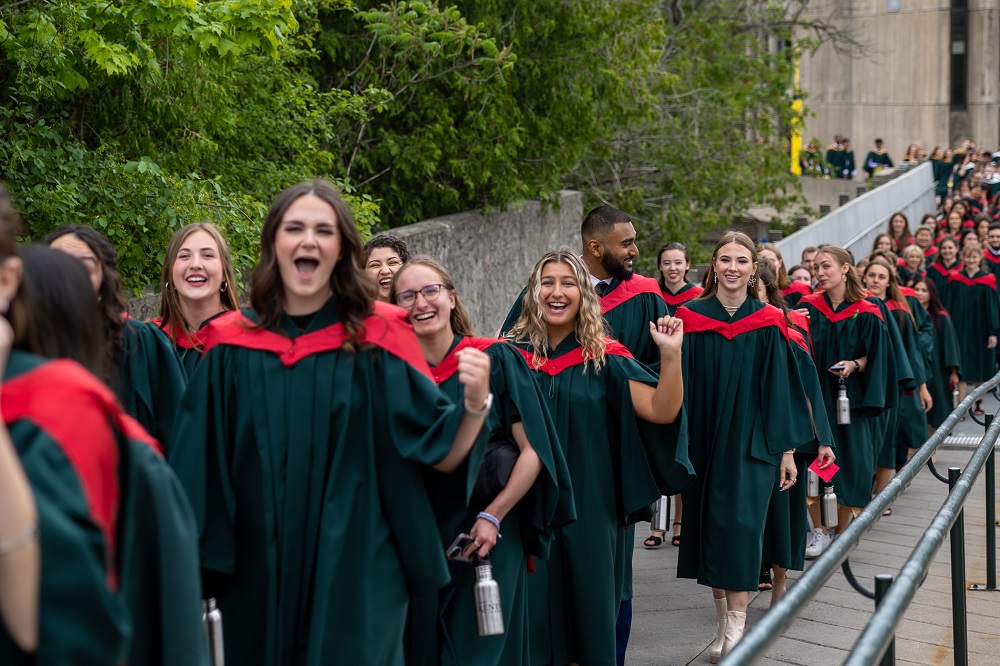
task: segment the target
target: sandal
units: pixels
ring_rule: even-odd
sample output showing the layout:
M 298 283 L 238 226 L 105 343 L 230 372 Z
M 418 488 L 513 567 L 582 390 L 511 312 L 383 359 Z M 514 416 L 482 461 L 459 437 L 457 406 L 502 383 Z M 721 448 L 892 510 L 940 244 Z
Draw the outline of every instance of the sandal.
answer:
M 655 534 L 651 534 L 644 542 L 644 546 L 648 549 L 654 549 L 658 548 L 663 545 L 664 539 L 661 532 L 660 535 Z
M 978 400 L 975 404 L 975 408 L 973 413 L 977 416 L 984 416 L 984 411 L 982 405 L 982 400 Z
M 671 544 L 676 547 L 679 547 L 681 542 L 681 536 L 679 533 L 673 535 L 671 540 Z M 673 523 L 674 526 L 679 527 L 681 526 L 681 522 L 675 521 Z
M 773 607 L 774 604 L 778 602 L 785 592 L 783 589 L 778 595 L 775 599 L 775 593 L 778 589 L 778 584 L 781 583 L 781 587 L 784 588 L 787 577 L 774 577 L 773 580 L 772 594 L 770 602 L 769 607 Z
M 771 566 L 765 563 L 761 568 L 759 579 L 758 590 L 761 591 L 771 590 L 773 587 Z

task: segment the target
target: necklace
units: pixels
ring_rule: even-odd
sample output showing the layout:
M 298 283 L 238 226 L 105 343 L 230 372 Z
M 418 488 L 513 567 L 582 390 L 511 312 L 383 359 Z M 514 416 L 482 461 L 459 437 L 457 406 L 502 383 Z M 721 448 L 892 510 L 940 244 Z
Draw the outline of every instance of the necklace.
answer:
M 724 308 L 730 316 L 734 315 L 739 308 L 741 306 L 729 306 L 723 305 Z

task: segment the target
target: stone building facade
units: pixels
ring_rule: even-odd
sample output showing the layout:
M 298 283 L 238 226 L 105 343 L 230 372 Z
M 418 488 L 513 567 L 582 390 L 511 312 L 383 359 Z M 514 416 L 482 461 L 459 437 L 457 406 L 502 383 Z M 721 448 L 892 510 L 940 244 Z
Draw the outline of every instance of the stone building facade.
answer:
M 870 45 L 871 55 L 856 57 L 838 53 L 827 43 L 814 54 L 802 57 L 800 64 L 800 87 L 807 93 L 806 106 L 816 115 L 806 119 L 803 144 L 815 135 L 826 146 L 837 132 L 850 137 L 860 173 L 861 163 L 877 136 L 884 139 L 889 154 L 897 163 L 911 143 L 923 141 L 928 156 L 935 145 L 957 148 L 965 138 L 971 138 L 979 149 L 1000 150 L 1000 0 L 828 0 L 816 3 L 814 11 L 825 16 L 835 7 L 839 25 L 853 31 L 859 41 Z

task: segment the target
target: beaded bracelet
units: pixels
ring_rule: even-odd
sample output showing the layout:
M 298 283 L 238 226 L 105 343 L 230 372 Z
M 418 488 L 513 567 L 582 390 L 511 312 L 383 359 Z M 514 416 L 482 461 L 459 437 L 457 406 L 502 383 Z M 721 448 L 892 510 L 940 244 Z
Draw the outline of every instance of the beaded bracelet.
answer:
M 491 523 L 496 527 L 497 531 L 497 537 L 498 539 L 502 538 L 500 531 L 500 521 L 494 516 L 484 511 L 482 511 L 477 514 L 477 519 L 482 519 L 487 521 Z

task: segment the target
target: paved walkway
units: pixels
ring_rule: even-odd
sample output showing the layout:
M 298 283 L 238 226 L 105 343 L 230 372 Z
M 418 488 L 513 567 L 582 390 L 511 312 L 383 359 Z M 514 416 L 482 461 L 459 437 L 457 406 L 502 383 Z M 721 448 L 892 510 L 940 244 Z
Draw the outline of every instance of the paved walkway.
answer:
M 628 666 L 662 666 L 709 663 L 707 647 L 714 639 L 716 620 L 710 591 L 689 580 L 676 579 L 677 549 L 667 544 L 654 551 L 642 546 L 649 524 L 641 523 L 636 531 L 634 625 L 626 662 Z M 782 637 L 773 644 L 762 664 L 793 664 L 815 666 L 842 664 L 873 612 L 873 602 L 852 590 L 839 569 Z M 947 495 L 947 487 L 924 468 L 895 502 L 892 516 L 881 519 L 849 558 L 856 577 L 871 589 L 875 573 L 897 573 Z M 953 664 L 949 543 L 946 539 L 896 634 L 897 664 Z M 967 592 L 970 664 L 1000 664 L 1000 592 L 971 592 Z M 965 507 L 967 583 L 986 583 L 985 538 L 985 481 L 981 474 Z M 938 452 L 935 465 L 944 475 L 949 466 L 964 467 L 974 447 L 968 444 L 952 444 Z M 752 594 L 748 615 L 748 628 L 768 609 L 770 592 Z M 970 420 L 960 424 L 950 442 L 967 442 L 981 435 L 984 429 Z M 990 398 L 985 407 L 992 411 L 999 406 Z M 789 572 L 790 587 L 801 573 Z

